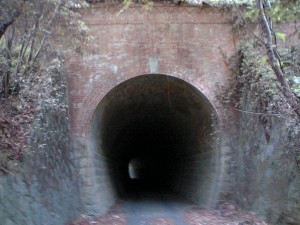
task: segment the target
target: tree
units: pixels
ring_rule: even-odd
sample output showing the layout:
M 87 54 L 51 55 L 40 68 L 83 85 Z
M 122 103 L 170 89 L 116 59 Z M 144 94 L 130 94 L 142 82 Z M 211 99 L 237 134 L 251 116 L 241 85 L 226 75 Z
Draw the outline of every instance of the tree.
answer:
M 29 75 L 31 70 L 36 66 L 39 59 L 42 58 L 43 54 L 49 52 L 51 46 L 61 43 L 65 40 L 71 40 L 75 42 L 81 38 L 85 33 L 87 29 L 82 22 L 78 20 L 79 14 L 71 10 L 74 8 L 85 7 L 89 5 L 83 0 L 13 0 L 9 1 L 0 1 L 2 15 L 0 19 L 0 62 L 2 65 L 2 91 L 7 99 L 10 92 L 18 89 L 18 84 L 24 77 Z
M 272 19 L 270 15 L 269 17 L 267 12 L 271 10 L 271 4 L 269 0 L 257 0 L 257 7 L 259 11 L 260 22 L 265 39 L 264 44 L 266 51 L 267 57 L 273 71 L 280 85 L 280 88 L 286 98 L 288 103 L 297 115 L 300 117 L 300 104 L 299 100 L 293 92 L 290 86 L 287 81 L 284 69 L 282 65 L 280 57 L 278 53 L 277 48 L 276 34 L 272 27 Z
M 0 4 L 0 14 L 1 12 L 0 21 L 0 40 L 8 28 L 14 23 L 17 18 L 21 13 L 21 9 L 24 2 L 23 0 L 20 5 L 19 3 L 21 2 L 12 0 L 13 1 L 1 1 Z M 3 72 L 3 82 L 2 80 L 4 96 L 7 98 L 8 96 L 8 90 L 10 73 L 9 70 Z M 12 41 L 12 37 L 9 37 L 7 41 L 7 49 L 11 49 Z M 10 56 L 8 53 L 7 55 L 7 64 L 10 68 L 11 64 Z
M 82 46 L 87 39 L 87 29 L 83 22 L 78 20 L 79 15 L 73 8 L 86 7 L 87 3 L 83 0 L 0 0 L 0 26 L 1 30 L 0 43 L 0 88 L 0 117 L 0 173 L 9 173 L 13 171 L 18 162 L 22 160 L 27 144 L 30 133 L 30 128 L 34 118 L 37 120 L 43 117 L 42 109 L 52 111 L 61 116 L 66 116 L 67 106 L 63 100 L 66 87 L 63 70 L 63 57 L 65 52 Z M 3 99 L 3 94 L 8 99 Z

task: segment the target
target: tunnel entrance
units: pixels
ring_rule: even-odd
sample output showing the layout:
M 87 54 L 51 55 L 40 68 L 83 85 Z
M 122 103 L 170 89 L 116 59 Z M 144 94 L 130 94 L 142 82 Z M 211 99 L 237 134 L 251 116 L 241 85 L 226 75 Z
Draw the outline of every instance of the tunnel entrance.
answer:
M 112 203 L 116 198 L 137 195 L 141 196 L 145 193 L 159 194 L 164 193 L 174 193 L 189 199 L 198 204 L 207 207 L 212 206 L 216 201 L 216 191 L 218 176 L 219 153 L 218 142 L 218 121 L 215 109 L 206 97 L 196 88 L 183 80 L 165 75 L 151 74 L 136 77 L 123 82 L 111 90 L 102 100 L 95 111 L 91 123 L 89 137 L 89 149 L 93 154 L 94 159 L 95 182 L 99 185 L 98 192 L 93 195 L 100 195 L 99 199 L 103 202 L 103 198 Z

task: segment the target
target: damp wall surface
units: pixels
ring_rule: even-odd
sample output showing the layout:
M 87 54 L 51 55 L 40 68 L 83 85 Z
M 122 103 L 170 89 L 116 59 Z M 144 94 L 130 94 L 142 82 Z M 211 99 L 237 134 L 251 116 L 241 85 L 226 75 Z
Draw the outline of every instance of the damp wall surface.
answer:
M 291 127 L 294 123 L 293 118 L 287 115 L 283 116 L 268 114 L 258 114 L 248 113 L 256 110 L 251 101 L 247 101 L 253 93 L 249 92 L 242 95 L 243 101 L 242 108 L 243 112 L 235 116 L 240 119 L 233 124 L 234 129 L 228 142 L 232 149 L 231 164 L 228 174 L 232 174 L 232 192 L 227 193 L 231 196 L 227 199 L 231 199 L 236 203 L 243 208 L 254 212 L 264 217 L 271 224 L 283 225 L 288 224 L 295 225 L 300 224 L 300 168 L 296 161 L 293 151 L 299 151 L 299 138 L 291 136 L 290 129 L 299 129 L 298 126 Z

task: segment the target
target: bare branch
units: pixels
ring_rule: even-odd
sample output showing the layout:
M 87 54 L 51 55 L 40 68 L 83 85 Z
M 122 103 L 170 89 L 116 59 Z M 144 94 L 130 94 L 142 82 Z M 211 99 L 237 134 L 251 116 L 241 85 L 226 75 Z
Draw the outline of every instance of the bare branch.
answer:
M 39 48 L 36 53 L 32 61 L 32 64 L 34 64 L 38 57 L 41 51 L 45 44 L 47 38 L 50 33 L 51 35 L 51 32 L 47 32 L 47 34 L 45 31 L 44 36 L 40 44 Z M 63 5 L 63 3 L 61 3 L 57 5 L 53 13 L 51 18 L 48 23 L 45 29 L 49 31 L 54 20 Z

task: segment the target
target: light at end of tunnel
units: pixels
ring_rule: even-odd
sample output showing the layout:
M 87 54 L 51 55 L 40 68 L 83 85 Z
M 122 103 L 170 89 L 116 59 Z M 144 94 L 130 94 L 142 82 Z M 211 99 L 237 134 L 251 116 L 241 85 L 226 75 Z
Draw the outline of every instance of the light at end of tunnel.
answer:
M 141 158 L 132 158 L 129 162 L 128 166 L 128 170 L 129 178 L 132 179 L 136 180 L 141 178 L 141 174 L 143 165 L 142 160 Z

